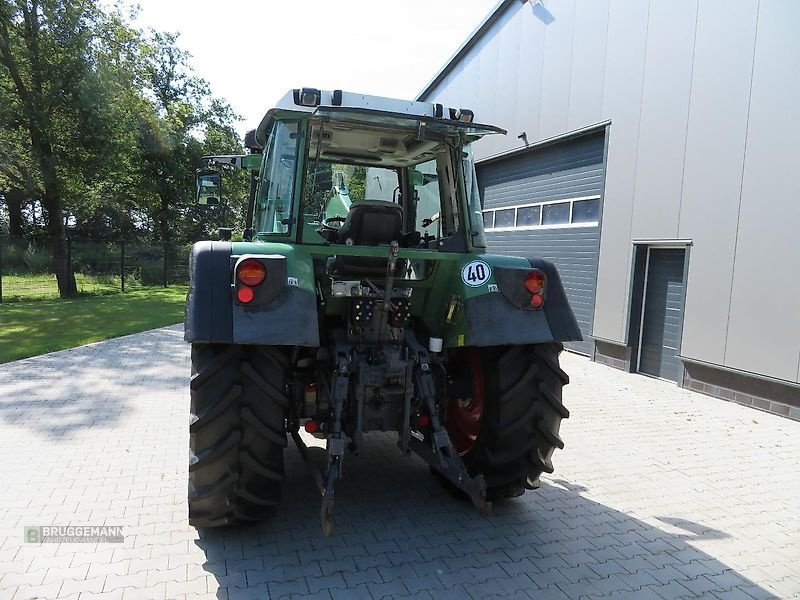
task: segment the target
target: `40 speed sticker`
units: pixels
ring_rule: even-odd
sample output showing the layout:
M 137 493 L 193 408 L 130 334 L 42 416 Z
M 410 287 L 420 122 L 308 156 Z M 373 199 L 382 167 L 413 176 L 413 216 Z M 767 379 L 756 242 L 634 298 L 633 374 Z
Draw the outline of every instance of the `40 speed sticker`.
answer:
M 487 263 L 477 260 L 469 263 L 464 266 L 461 273 L 462 281 L 467 285 L 471 287 L 477 287 L 486 283 L 491 278 L 491 268 Z

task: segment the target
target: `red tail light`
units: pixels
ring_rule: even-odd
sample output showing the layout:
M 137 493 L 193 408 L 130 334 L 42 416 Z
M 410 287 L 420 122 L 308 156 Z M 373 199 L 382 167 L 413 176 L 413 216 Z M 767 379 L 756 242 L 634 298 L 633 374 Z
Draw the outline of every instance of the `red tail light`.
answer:
M 542 296 L 539 294 L 532 294 L 530 301 L 530 306 L 535 309 L 538 309 L 542 307 L 544 301 Z
M 526 276 L 525 283 L 526 289 L 532 294 L 542 294 L 546 286 L 546 279 L 544 274 L 539 269 L 534 269 Z
M 236 295 L 239 302 L 246 304 L 250 302 L 254 299 L 255 295 L 253 291 L 250 287 L 241 287 L 236 290 Z
M 252 287 L 261 284 L 265 279 L 267 275 L 266 267 L 258 260 L 250 258 L 243 261 L 239 264 L 236 270 L 236 276 L 239 282 Z

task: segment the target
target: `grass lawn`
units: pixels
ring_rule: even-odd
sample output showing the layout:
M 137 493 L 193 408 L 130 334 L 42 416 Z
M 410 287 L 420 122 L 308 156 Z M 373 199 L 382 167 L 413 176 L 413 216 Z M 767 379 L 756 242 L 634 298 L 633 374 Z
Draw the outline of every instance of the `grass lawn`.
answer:
M 2 275 L 3 302 L 12 302 L 37 300 L 58 300 L 59 294 L 55 274 L 44 273 L 42 274 L 6 274 Z M 119 292 L 121 287 L 120 276 L 94 276 L 81 273 L 74 273 L 78 292 L 84 294 L 99 295 Z
M 0 304 L 0 363 L 81 345 L 182 322 L 187 286 L 175 286 L 167 288 L 152 288 L 104 296 L 81 298 L 69 300 Z

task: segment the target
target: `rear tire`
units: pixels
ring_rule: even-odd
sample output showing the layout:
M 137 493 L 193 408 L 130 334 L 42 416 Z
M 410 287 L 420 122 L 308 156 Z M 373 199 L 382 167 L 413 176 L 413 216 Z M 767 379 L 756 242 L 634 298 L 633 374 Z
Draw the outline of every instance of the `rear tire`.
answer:
M 196 527 L 214 527 L 264 519 L 271 514 L 280 502 L 283 477 L 283 449 L 287 446 L 285 423 L 288 404 L 284 380 L 288 364 L 285 350 L 278 347 L 268 347 L 197 343 L 192 346 L 189 489 L 188 498 L 190 524 Z
M 488 499 L 520 496 L 525 490 L 538 488 L 540 474 L 553 472 L 552 456 L 555 449 L 565 447 L 559 435 L 561 419 L 569 417 L 569 412 L 562 403 L 562 388 L 570 379 L 560 367 L 558 357 L 563 348 L 561 343 L 474 349 L 468 351 L 480 353 L 480 374 L 472 376 L 473 395 L 479 395 L 474 383 L 482 384 L 483 407 L 479 433 L 468 448 L 462 447 L 462 458 L 471 474 L 482 474 L 486 480 Z M 452 431 L 454 420 L 448 419 L 451 439 L 459 439 L 459 431 Z M 457 399 L 451 399 L 448 410 L 458 409 L 453 403 Z M 470 372 L 474 373 L 475 361 L 472 359 Z

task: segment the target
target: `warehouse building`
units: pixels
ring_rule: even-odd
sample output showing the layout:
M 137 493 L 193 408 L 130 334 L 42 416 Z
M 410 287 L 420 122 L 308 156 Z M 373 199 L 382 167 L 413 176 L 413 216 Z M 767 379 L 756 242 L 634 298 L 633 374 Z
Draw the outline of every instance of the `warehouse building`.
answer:
M 508 136 L 490 136 L 475 145 L 490 252 L 547 257 L 558 265 L 585 339 L 569 348 L 611 366 L 669 380 L 701 392 L 800 419 L 800 198 L 796 185 L 800 161 L 800 3 L 774 0 L 709 1 L 689 0 L 503 0 L 424 89 L 418 99 L 474 109 L 476 120 L 507 128 Z

